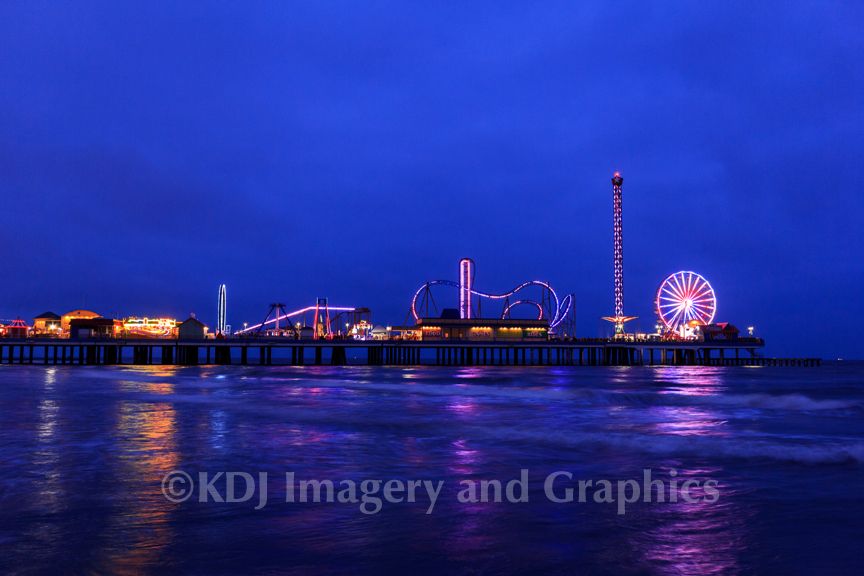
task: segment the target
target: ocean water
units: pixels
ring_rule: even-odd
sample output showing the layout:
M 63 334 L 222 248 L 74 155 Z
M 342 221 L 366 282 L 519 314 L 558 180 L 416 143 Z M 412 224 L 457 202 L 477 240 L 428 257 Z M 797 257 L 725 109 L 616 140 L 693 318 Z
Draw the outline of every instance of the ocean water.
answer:
M 410 574 L 862 574 L 864 564 L 864 364 L 838 363 L 816 368 L 740 368 L 700 367 L 578 368 L 156 367 L 0 367 L 0 573 Z M 307 479 L 329 480 L 344 488 L 368 480 L 442 482 L 435 504 L 420 490 L 414 502 L 387 501 L 368 483 L 366 513 L 348 491 L 343 502 L 287 501 L 288 486 Z M 664 502 L 637 500 L 618 508 L 628 495 L 617 487 L 644 480 L 645 471 L 664 482 Z M 551 494 L 559 499 L 580 480 L 608 480 L 617 498 L 585 488 L 585 502 L 552 502 L 545 483 L 557 471 Z M 484 480 L 492 501 L 460 501 L 460 490 Z M 672 502 L 671 480 L 697 482 L 690 498 Z M 494 481 L 512 485 L 512 500 L 494 501 Z M 254 484 L 235 474 L 233 499 L 223 472 L 244 472 Z M 188 474 L 188 481 L 163 481 L 172 470 Z

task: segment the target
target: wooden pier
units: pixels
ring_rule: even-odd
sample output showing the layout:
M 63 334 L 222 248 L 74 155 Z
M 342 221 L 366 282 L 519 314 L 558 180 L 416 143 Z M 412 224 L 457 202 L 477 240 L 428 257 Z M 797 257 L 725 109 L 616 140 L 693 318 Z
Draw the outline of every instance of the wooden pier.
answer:
M 758 354 L 764 343 L 756 338 L 736 342 L 696 342 L 622 341 L 594 339 L 537 342 L 411 341 L 292 340 L 282 339 L 175 340 L 68 340 L 56 339 L 0 340 L 0 364 L 81 365 L 253 365 L 268 366 L 291 365 L 456 366 L 819 366 L 822 360 L 815 358 L 767 358 Z

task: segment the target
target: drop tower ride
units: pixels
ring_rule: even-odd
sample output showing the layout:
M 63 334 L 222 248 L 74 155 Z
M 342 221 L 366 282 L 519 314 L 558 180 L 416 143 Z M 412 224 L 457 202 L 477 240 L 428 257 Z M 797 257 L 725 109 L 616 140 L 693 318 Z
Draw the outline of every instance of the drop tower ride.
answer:
M 623 217 L 622 194 L 623 178 L 617 170 L 612 176 L 613 194 L 613 270 L 614 292 L 614 316 L 603 317 L 603 319 L 614 323 L 616 335 L 624 333 L 624 324 L 636 318 L 635 316 L 625 316 L 623 310 L 623 295 L 624 291 L 623 274 Z

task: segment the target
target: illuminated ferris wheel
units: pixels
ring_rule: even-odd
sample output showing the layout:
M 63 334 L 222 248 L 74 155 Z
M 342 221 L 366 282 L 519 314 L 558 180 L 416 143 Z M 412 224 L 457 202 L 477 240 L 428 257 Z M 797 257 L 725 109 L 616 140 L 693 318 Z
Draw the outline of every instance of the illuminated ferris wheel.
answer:
M 676 331 L 683 325 L 707 325 L 713 321 L 716 310 L 716 297 L 713 289 L 707 280 L 699 274 L 691 271 L 679 271 L 669 276 L 663 281 L 658 289 L 655 301 L 656 312 L 661 322 L 668 330 Z

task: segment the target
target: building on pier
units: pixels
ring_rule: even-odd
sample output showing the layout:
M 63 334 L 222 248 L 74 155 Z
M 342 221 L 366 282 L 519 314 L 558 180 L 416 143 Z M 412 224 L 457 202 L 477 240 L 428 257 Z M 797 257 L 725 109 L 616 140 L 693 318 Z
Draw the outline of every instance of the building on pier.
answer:
M 544 319 L 487 319 L 473 318 L 469 319 L 455 318 L 418 318 L 417 323 L 423 341 L 434 340 L 502 341 L 547 341 L 549 332 L 549 322 Z
M 120 322 L 110 318 L 95 317 L 97 318 L 75 318 L 70 320 L 69 329 L 69 338 L 74 340 L 103 339 L 115 337 L 121 326 Z
M 376 341 L 381 341 L 389 339 L 389 330 L 383 326 L 377 325 L 370 330 L 370 334 L 371 340 Z
M 61 331 L 68 333 L 70 329 L 70 324 L 73 319 L 88 319 L 101 318 L 101 314 L 89 310 L 79 309 L 78 310 L 74 310 L 62 315 L 61 320 Z
M 207 334 L 207 326 L 193 315 L 188 318 L 177 326 L 177 332 L 179 340 L 198 340 L 206 338 Z M 221 336 L 224 337 L 223 333 L 217 331 L 217 337 Z
M 733 325 L 727 322 L 719 322 L 721 323 L 709 324 L 700 328 L 705 341 L 718 341 L 722 340 L 731 341 L 737 341 L 739 338 L 739 329 Z
M 20 318 L 18 318 L 5 327 L 5 335 L 9 338 L 26 338 L 30 329 L 25 322 Z
M 61 331 L 61 317 L 55 313 L 48 311 L 39 315 L 34 318 L 33 327 L 32 327 L 34 336 L 51 337 L 56 337 L 60 335 Z
M 414 341 L 420 341 L 422 338 L 422 332 L 419 326 L 415 325 L 411 326 L 393 326 L 388 329 L 388 340 Z

